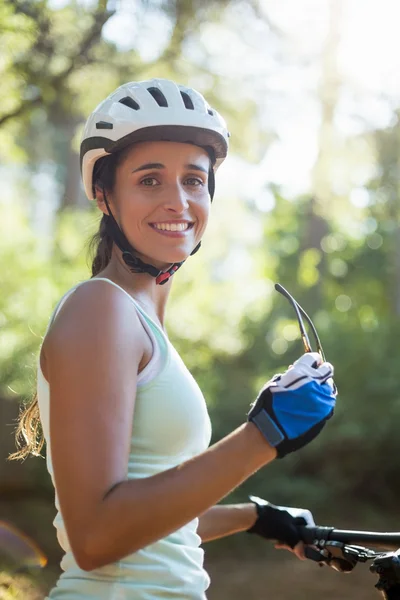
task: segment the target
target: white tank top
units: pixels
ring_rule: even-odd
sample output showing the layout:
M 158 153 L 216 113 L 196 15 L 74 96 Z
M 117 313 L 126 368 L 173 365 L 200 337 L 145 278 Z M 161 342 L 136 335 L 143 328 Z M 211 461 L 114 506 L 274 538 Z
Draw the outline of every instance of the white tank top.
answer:
M 211 435 L 211 426 L 204 398 L 197 384 L 162 330 L 127 292 L 109 280 L 100 278 L 94 278 L 80 284 L 86 285 L 104 281 L 115 286 L 133 302 L 153 345 L 153 357 L 139 376 L 135 404 L 130 452 L 126 479 L 136 479 L 148 477 L 178 465 L 204 451 L 209 446 Z M 203 567 L 203 551 L 200 547 L 201 540 L 197 534 L 198 518 L 170 535 L 114 563 L 89 572 L 81 570 L 75 561 L 67 538 L 56 491 L 55 502 L 58 511 L 54 522 L 59 542 L 65 553 L 61 562 L 62 574 L 56 586 L 49 595 L 50 599 L 77 600 L 157 600 L 161 598 L 193 600 L 204 600 L 209 578 Z M 47 451 L 47 467 L 54 485 L 49 424 L 50 388 L 41 370 L 39 360 L 37 389 L 40 414 Z M 63 304 L 78 286 L 65 294 L 57 306 L 49 323 L 49 327 Z M 96 283 L 100 295 L 105 283 Z

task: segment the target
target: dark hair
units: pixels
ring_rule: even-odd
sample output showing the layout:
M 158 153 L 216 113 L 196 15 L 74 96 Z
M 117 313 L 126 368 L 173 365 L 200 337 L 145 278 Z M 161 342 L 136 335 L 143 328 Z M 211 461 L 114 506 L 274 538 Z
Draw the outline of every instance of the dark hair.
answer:
M 93 257 L 91 270 L 93 278 L 95 276 L 107 266 L 111 258 L 112 253 L 113 241 L 107 231 L 106 224 L 108 217 L 103 213 L 98 231 L 89 242 L 89 251 Z M 117 168 L 121 163 L 132 146 L 126 148 L 116 153 L 100 158 L 95 164 L 93 175 L 93 197 L 95 197 L 95 188 L 105 189 L 108 192 L 113 191 L 115 185 L 116 173 Z

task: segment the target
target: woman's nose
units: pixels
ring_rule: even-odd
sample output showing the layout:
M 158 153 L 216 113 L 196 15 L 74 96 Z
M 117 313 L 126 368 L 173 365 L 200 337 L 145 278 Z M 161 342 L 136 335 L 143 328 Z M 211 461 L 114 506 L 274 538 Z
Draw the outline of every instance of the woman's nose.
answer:
M 164 200 L 164 205 L 166 209 L 175 212 L 182 213 L 188 208 L 189 204 L 186 191 L 179 185 L 169 187 L 169 189 Z

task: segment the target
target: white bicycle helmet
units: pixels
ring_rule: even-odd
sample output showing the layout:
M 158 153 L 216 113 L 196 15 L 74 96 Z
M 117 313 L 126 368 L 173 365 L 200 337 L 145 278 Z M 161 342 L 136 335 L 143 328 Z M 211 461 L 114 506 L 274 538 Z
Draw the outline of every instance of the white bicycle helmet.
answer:
M 87 196 L 91 201 L 95 195 L 93 187 L 93 171 L 96 161 L 102 157 L 118 151 L 135 142 L 144 141 L 170 141 L 191 143 L 211 150 L 214 173 L 227 155 L 229 134 L 225 121 L 216 110 L 212 109 L 200 93 L 192 89 L 165 79 L 152 79 L 145 81 L 127 83 L 121 86 L 96 107 L 88 119 L 82 137 L 80 157 L 81 169 L 84 187 Z

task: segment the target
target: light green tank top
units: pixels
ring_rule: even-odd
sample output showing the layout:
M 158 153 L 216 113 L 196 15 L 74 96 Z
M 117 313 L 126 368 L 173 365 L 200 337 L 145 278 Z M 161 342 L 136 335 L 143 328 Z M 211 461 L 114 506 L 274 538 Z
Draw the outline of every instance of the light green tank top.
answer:
M 78 285 L 97 285 L 101 294 L 104 283 L 91 283 L 105 281 L 117 287 L 134 303 L 145 329 L 150 329 L 161 353 L 161 363 L 157 373 L 151 380 L 137 387 L 127 479 L 145 478 L 173 467 L 204 451 L 209 446 L 211 435 L 211 426 L 204 398 L 197 384 L 162 330 L 124 290 L 109 280 L 96 278 Z M 61 564 L 63 572 L 56 586 L 48 597 L 52 599 L 75 600 L 157 600 L 162 598 L 196 600 L 204 600 L 209 578 L 203 567 L 203 551 L 200 547 L 201 540 L 197 534 L 198 518 L 170 535 L 117 562 L 86 573 L 78 567 L 71 552 L 55 490 L 57 514 L 54 522 L 59 542 L 65 552 Z M 40 413 L 47 450 L 47 467 L 54 485 L 49 424 L 50 387 L 41 370 L 39 360 L 38 371 L 38 397 Z M 49 323 L 49 327 L 63 304 L 78 286 L 77 285 L 64 295 L 57 306 Z

